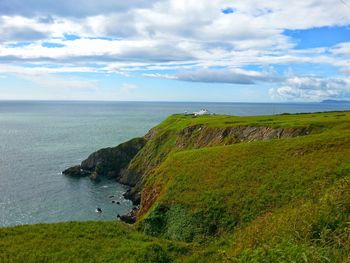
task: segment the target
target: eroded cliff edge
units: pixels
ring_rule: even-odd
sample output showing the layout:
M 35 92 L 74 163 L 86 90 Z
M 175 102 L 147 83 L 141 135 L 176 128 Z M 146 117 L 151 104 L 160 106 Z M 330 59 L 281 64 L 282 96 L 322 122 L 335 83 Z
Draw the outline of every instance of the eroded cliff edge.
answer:
M 130 189 L 124 194 L 125 198 L 132 200 L 134 205 L 139 205 L 137 210 L 135 209 L 126 217 L 121 218 L 131 224 L 148 211 L 155 201 L 161 190 L 154 185 L 147 183 L 147 178 L 152 174 L 156 173 L 156 169 L 167 157 L 171 153 L 186 150 L 207 147 L 227 145 L 260 140 L 267 140 L 278 139 L 308 135 L 313 129 L 307 126 L 293 127 L 284 127 L 267 119 L 260 123 L 241 123 L 238 121 L 231 121 L 221 122 L 221 125 L 211 123 L 208 117 L 202 117 L 196 118 L 186 115 L 175 115 L 170 117 L 159 125 L 150 130 L 144 137 L 130 140 L 115 147 L 102 149 L 93 153 L 79 165 L 67 169 L 62 173 L 69 176 L 80 177 L 88 176 L 93 180 L 98 180 L 102 177 L 106 177 L 117 181 L 122 184 L 130 186 Z M 224 116 L 221 118 L 230 118 Z
M 127 168 L 130 162 L 135 156 L 145 145 L 147 141 L 143 138 L 135 138 L 130 140 L 115 147 L 112 147 L 101 149 L 93 153 L 79 165 L 74 166 L 67 169 L 62 172 L 65 175 L 75 177 L 88 177 L 92 180 L 99 181 L 101 177 L 106 177 L 110 179 L 115 179 L 120 182 L 122 176 Z M 123 184 L 133 186 L 133 184 L 127 180 L 123 179 Z M 133 200 L 134 204 L 138 204 L 140 200 Z

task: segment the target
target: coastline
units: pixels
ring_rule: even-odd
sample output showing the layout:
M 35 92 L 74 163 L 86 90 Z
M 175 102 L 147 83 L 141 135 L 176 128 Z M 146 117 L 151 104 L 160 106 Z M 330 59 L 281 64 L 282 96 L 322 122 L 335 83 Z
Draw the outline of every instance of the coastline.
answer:
M 95 182 L 99 182 L 100 178 L 108 178 L 128 187 L 127 191 L 122 195 L 126 199 L 132 201 L 133 207 L 125 214 L 117 216 L 120 220 L 129 224 L 133 224 L 141 217 L 146 214 L 155 201 L 159 194 L 157 188 L 149 189 L 145 186 L 144 178 L 164 160 L 173 150 L 175 152 L 186 149 L 209 147 L 224 145 L 232 145 L 240 143 L 271 140 L 306 136 L 314 132 L 317 133 L 319 128 L 308 125 L 306 126 L 285 127 L 273 124 L 271 116 L 265 116 L 251 117 L 249 118 L 267 119 L 262 122 L 253 125 L 248 123 L 242 125 L 236 121 L 226 121 L 224 126 L 212 127 L 207 125 L 206 121 L 215 118 L 223 119 L 240 118 L 240 117 L 225 115 L 216 115 L 204 114 L 204 116 L 196 116 L 192 114 L 176 114 L 169 117 L 159 125 L 151 129 L 142 137 L 134 138 L 115 147 L 101 149 L 93 153 L 79 165 L 68 168 L 62 172 L 64 175 L 75 177 L 88 177 Z M 187 119 L 199 120 L 199 124 L 185 126 L 170 135 L 159 131 L 166 122 L 172 123 L 175 120 L 185 120 Z M 348 113 L 348 111 L 332 111 L 328 112 L 305 113 L 272 115 L 275 117 L 302 116 L 306 116 L 314 114 L 337 114 Z M 174 142 L 173 149 L 167 149 L 159 156 L 155 155 L 152 149 L 157 148 L 161 148 L 163 143 L 165 145 L 171 136 L 176 137 L 169 140 Z M 203 117 L 204 121 L 200 121 Z M 156 160 L 153 164 L 152 161 Z
M 189 115 L 172 115 L 150 130 L 144 138 L 146 142 L 121 166 L 107 165 L 111 162 L 121 163 L 116 157 L 125 155 L 135 144 L 128 141 L 124 145 L 98 151 L 90 155 L 86 163 L 93 164 L 88 172 L 76 168 L 72 180 L 91 183 L 91 180 L 77 180 L 77 176 L 91 176 L 94 183 L 98 179 L 104 180 L 113 174 L 113 179 L 122 178 L 132 183 L 132 191 L 141 195 L 139 208 L 123 218 L 123 222 L 109 221 L 74 222 L 20 226 L 0 229 L 2 252 L 14 261 L 39 262 L 47 258 L 55 262 L 75 262 L 84 259 L 106 262 L 214 262 L 236 261 L 240 262 L 285 261 L 302 262 L 306 259 L 310 262 L 321 262 L 325 258 L 332 262 L 343 262 L 348 256 L 348 222 L 350 207 L 350 158 L 350 111 L 244 117 L 221 115 L 205 115 L 196 117 Z M 120 168 L 118 174 L 115 166 Z

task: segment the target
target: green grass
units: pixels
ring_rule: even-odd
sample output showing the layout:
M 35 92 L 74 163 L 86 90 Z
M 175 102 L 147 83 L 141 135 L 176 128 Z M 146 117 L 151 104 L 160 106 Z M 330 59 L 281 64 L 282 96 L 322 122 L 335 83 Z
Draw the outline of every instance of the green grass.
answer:
M 220 116 L 206 116 L 195 118 L 183 115 L 171 116 L 151 131 L 152 138 L 133 160 L 129 168 L 143 173 L 143 182 L 137 186 L 143 189 L 142 195 L 141 218 L 133 227 L 118 223 L 86 222 L 28 226 L 0 229 L 0 253 L 11 256 L 14 262 L 187 262 L 350 262 L 350 112 L 345 112 L 248 117 Z M 184 148 L 178 147 L 177 142 L 183 128 L 201 124 L 212 129 L 229 127 L 260 126 L 297 128 L 302 127 L 311 128 L 311 134 L 299 137 L 237 143 L 231 145 L 215 144 L 210 147 L 199 148 L 189 144 Z
M 153 237 L 146 236 L 141 233 L 134 231 L 132 227 L 116 222 L 71 222 L 69 223 L 49 224 L 26 226 L 22 226 L 0 229 L 0 262 L 21 262 L 25 263 L 50 262 L 156 262 L 169 262 L 175 259 L 180 255 L 186 254 L 189 250 L 188 245 L 161 240 Z
M 179 130 L 189 126 L 201 124 L 212 127 L 224 127 L 249 126 L 254 126 L 256 125 L 261 126 L 284 127 L 322 126 L 329 126 L 333 124 L 338 124 L 341 122 L 350 122 L 350 117 L 349 112 L 329 112 L 325 113 L 301 114 L 286 114 L 267 116 L 250 116 L 246 117 L 223 115 L 206 115 L 198 117 L 194 117 L 190 115 L 180 115 L 182 114 L 173 115 L 168 118 L 159 125 L 154 128 L 157 130 Z
M 325 113 L 305 114 L 262 116 L 243 117 L 222 115 L 210 115 L 195 117 L 188 115 L 172 115 L 160 124 L 152 129 L 151 133 L 155 135 L 131 162 L 130 169 L 141 174 L 146 174 L 165 160 L 169 153 L 187 149 L 179 149 L 175 144 L 180 132 L 187 127 L 198 125 L 203 125 L 212 129 L 219 128 L 236 127 L 257 126 L 280 127 L 290 128 L 311 127 L 314 133 L 318 133 L 330 129 L 334 129 L 338 131 L 346 130 L 350 130 L 350 116 L 349 112 L 329 112 Z
M 145 233 L 167 239 L 201 243 L 205 246 L 213 244 L 212 252 L 203 250 L 195 261 L 223 261 L 228 258 L 238 262 L 265 262 L 296 261 L 327 262 L 327 258 L 332 262 L 343 262 L 349 255 L 349 237 L 345 234 L 350 212 L 350 196 L 342 195 L 338 201 L 345 203 L 339 215 L 330 211 L 337 210 L 337 203 L 325 206 L 323 201 L 326 195 L 337 185 L 348 187 L 343 192 L 350 191 L 347 181 L 350 177 L 350 113 L 321 113 L 315 114 L 289 115 L 265 117 L 242 117 L 212 116 L 197 118 L 185 116 L 173 116 L 156 128 L 160 134 L 169 131 L 169 126 L 176 130 L 166 138 L 168 146 L 165 160 L 151 170 L 144 181 L 148 189 L 160 188 L 157 198 L 152 207 L 138 224 L 138 228 Z M 279 127 L 312 127 L 316 129 L 309 135 L 300 137 L 241 143 L 232 145 L 210 147 L 198 149 L 177 149 L 172 142 L 176 140 L 172 136 L 185 127 L 200 124 L 215 127 L 219 127 L 228 121 L 232 125 L 253 126 L 260 122 L 272 122 Z M 316 229 L 319 233 L 339 231 L 345 241 L 335 249 L 334 244 L 341 241 L 338 236 L 329 241 L 315 242 L 324 234 L 315 234 Z M 219 254 L 223 244 L 215 245 L 218 239 L 227 244 L 227 254 Z M 273 221 L 278 214 L 278 222 L 271 224 L 267 231 L 263 231 L 267 224 L 261 218 Z M 329 215 L 334 215 L 339 223 L 330 230 L 326 227 L 336 219 Z M 256 233 L 252 226 L 259 229 L 266 235 L 263 239 L 261 232 Z M 320 217 L 320 213 L 328 213 L 326 219 Z M 292 215 L 296 220 L 291 227 L 290 222 Z M 293 232 L 292 227 L 302 229 L 298 232 Z M 295 240 L 303 236 L 304 240 Z M 290 233 L 285 235 L 281 237 L 281 233 Z M 308 209 L 302 210 L 305 205 Z
M 248 224 L 243 224 L 237 227 L 233 232 L 227 233 L 217 239 L 209 245 L 209 247 L 192 255 L 193 262 L 208 262 L 212 261 L 223 262 L 350 262 L 350 230 L 349 226 L 350 216 L 350 178 L 347 176 L 337 182 L 334 186 L 327 189 L 319 199 L 314 201 L 308 200 L 303 200 L 294 202 L 259 216 Z
M 184 210 L 181 214 L 189 214 L 190 218 L 184 223 L 193 222 L 189 227 L 192 236 L 208 236 L 207 230 L 215 228 L 216 235 L 223 231 L 232 230 L 236 225 L 249 222 L 260 215 L 294 201 L 303 200 L 316 200 L 324 192 L 320 191 L 331 186 L 338 180 L 350 174 L 350 133 L 334 134 L 329 137 L 329 133 L 315 136 L 311 135 L 297 138 L 247 143 L 221 147 L 216 147 L 184 151 L 171 155 L 154 173 L 153 184 L 165 184 L 161 187 L 167 190 L 159 197 L 156 209 L 168 210 L 172 214 L 172 209 Z M 179 224 L 179 229 L 174 229 L 174 222 L 170 221 L 169 224 L 174 233 L 181 233 L 183 227 Z M 146 222 L 153 217 L 147 217 Z M 165 236 L 173 234 L 167 232 Z

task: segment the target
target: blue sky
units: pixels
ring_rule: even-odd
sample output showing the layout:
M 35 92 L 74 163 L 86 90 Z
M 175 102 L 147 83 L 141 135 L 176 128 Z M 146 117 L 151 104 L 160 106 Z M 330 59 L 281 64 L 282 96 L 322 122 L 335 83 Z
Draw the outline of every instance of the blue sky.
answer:
M 103 0 L 50 1 L 40 0 L 1 0 L 0 5 L 0 99 L 69 100 L 125 100 L 148 101 L 223 101 L 248 102 L 320 101 L 326 99 L 350 99 L 350 0 L 339 1 L 313 0 L 294 1 L 286 5 L 284 0 L 246 1 L 202 0 L 200 6 L 195 0 L 141 0 L 125 1 Z

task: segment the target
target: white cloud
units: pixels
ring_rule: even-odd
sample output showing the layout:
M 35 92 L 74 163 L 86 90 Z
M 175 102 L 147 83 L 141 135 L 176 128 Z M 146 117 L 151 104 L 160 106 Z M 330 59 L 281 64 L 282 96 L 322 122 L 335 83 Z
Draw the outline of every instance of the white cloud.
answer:
M 100 71 L 97 69 L 89 67 L 69 67 L 69 66 L 57 68 L 53 67 L 36 65 L 38 66 L 36 67 L 26 67 L 16 66 L 12 65 L 0 64 L 0 72 L 7 74 L 13 74 L 21 76 L 21 75 L 25 76 L 30 75 L 38 75 L 54 73 L 76 73 L 99 72 L 103 73 L 106 71 Z
M 350 43 L 342 43 L 335 46 L 335 47 L 331 49 L 332 53 L 336 55 L 343 55 L 350 56 Z M 350 30 L 349 33 L 350 35 Z
M 34 43 L 23 46 L 16 46 L 0 45 L 0 61 L 7 64 L 14 63 L 19 66 L 24 63 L 35 63 L 36 66 L 42 66 L 48 64 L 57 63 L 55 69 L 59 72 L 63 69 L 75 71 L 75 67 L 79 68 L 83 65 L 90 63 L 99 64 L 105 70 L 123 72 L 129 71 L 144 70 L 190 69 L 210 67 L 241 67 L 247 65 L 256 65 L 299 64 L 311 63 L 318 64 L 326 64 L 341 67 L 347 67 L 350 63 L 348 59 L 334 55 L 327 54 L 327 50 L 311 49 L 303 52 L 291 50 L 256 50 L 252 49 L 242 50 L 228 50 L 224 47 L 210 46 L 206 43 L 192 42 L 187 41 L 179 42 L 173 41 L 148 39 L 142 40 L 115 40 L 83 38 L 72 41 L 66 41 L 54 38 L 46 41 L 62 45 L 62 47 L 56 48 L 49 48 L 42 45 L 45 41 L 38 41 Z M 97 72 L 96 68 L 90 67 L 90 72 Z
M 305 100 L 318 101 L 329 98 L 333 98 L 350 97 L 350 79 L 346 78 L 325 78 L 313 76 L 309 76 L 299 77 L 295 76 L 286 79 L 286 80 L 281 87 L 269 89 L 272 96 L 278 97 L 289 100 Z
M 147 73 L 143 74 L 144 77 L 153 78 L 158 78 L 169 79 L 176 80 L 178 79 L 176 75 L 167 74 L 155 73 Z
M 282 80 L 270 72 L 242 70 L 249 65 L 259 66 L 302 64 L 330 65 L 339 68 L 343 74 L 347 74 L 350 66 L 350 43 L 339 44 L 332 48 L 325 48 L 294 50 L 294 40 L 282 33 L 287 29 L 308 29 L 317 27 L 350 25 L 349 9 L 339 1 L 319 0 L 289 1 L 287 5 L 285 0 L 268 0 L 264 1 L 252 0 L 239 1 L 221 0 L 202 0 L 199 5 L 198 0 L 130 1 L 96 0 L 58 1 L 50 2 L 42 0 L 2 0 L 0 4 L 0 73 L 12 73 L 33 76 L 32 81 L 41 81 L 34 78 L 38 74 L 44 74 L 68 72 L 94 72 L 106 74 L 115 73 L 128 75 L 132 72 L 142 71 L 146 77 L 173 79 L 187 81 L 214 82 L 244 84 L 253 84 L 259 82 L 274 82 Z M 342 82 L 336 77 L 325 79 L 317 77 L 299 77 L 299 80 L 290 78 L 280 87 L 271 91 L 275 95 L 292 98 L 296 97 L 313 98 L 341 95 L 344 90 L 340 88 Z M 60 79 L 56 81 L 60 86 L 75 87 L 88 87 L 88 83 L 69 78 L 67 83 Z M 61 48 L 49 48 L 42 45 L 46 42 L 61 44 Z M 65 39 L 66 34 L 74 34 L 81 38 L 73 40 Z M 223 14 L 222 10 L 229 7 L 235 11 L 230 14 Z M 126 85 L 122 90 L 129 91 L 134 90 Z M 176 73 L 162 73 L 166 70 L 171 70 Z M 22 41 L 29 41 L 24 46 Z M 52 75 L 47 75 L 49 80 Z M 46 86 L 51 84 L 41 83 Z
M 86 62 L 103 63 L 108 67 L 110 63 L 120 61 L 126 66 L 131 63 L 166 63 L 174 61 L 188 62 L 193 61 L 201 66 L 208 64 L 213 66 L 225 63 L 231 66 L 242 66 L 250 63 L 260 65 L 287 63 L 327 63 L 332 64 L 341 63 L 342 58 L 331 58 L 323 52 L 316 51 L 305 53 L 296 53 L 290 49 L 293 45 L 291 39 L 282 34 L 284 29 L 301 29 L 322 26 L 340 25 L 350 23 L 350 18 L 341 3 L 309 0 L 290 2 L 287 6 L 283 0 L 273 0 L 261 1 L 251 0 L 236 2 L 225 0 L 215 0 L 198 2 L 193 0 L 138 1 L 141 5 L 133 3 L 117 3 L 107 0 L 102 1 L 97 8 L 96 1 L 89 1 L 80 8 L 73 7 L 70 3 L 57 2 L 52 6 L 42 2 L 16 0 L 6 4 L 2 10 L 3 15 L 0 19 L 0 41 L 13 41 L 42 39 L 27 46 L 10 47 L 6 45 L 0 46 L 0 61 L 17 63 L 28 62 L 44 62 L 70 64 L 77 64 Z M 61 48 L 46 48 L 41 46 L 45 40 L 66 45 Z M 83 38 L 73 41 L 64 41 L 64 34 L 75 34 Z M 235 10 L 234 14 L 225 15 L 220 11 L 229 6 Z M 348 49 L 345 45 L 333 50 L 334 55 L 343 53 Z M 42 15 L 49 10 L 53 11 L 50 16 Z M 112 37 L 112 41 L 104 39 L 95 39 L 102 37 Z M 20 4 L 17 11 L 13 8 L 16 3 Z

